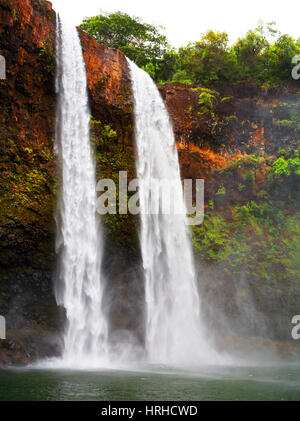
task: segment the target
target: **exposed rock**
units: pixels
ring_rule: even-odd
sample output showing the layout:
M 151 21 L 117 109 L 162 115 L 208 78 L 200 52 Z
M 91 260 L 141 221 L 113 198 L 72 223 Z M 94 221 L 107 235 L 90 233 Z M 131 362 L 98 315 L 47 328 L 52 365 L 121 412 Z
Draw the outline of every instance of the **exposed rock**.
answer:
M 281 87 L 267 90 L 256 86 L 247 85 L 225 86 L 220 85 L 209 89 L 214 92 L 212 102 L 213 107 L 212 112 L 203 112 L 199 103 L 199 94 L 206 88 L 202 86 L 194 86 L 178 83 L 167 84 L 159 86 L 160 93 L 165 100 L 171 117 L 173 121 L 177 142 L 185 144 L 191 143 L 203 149 L 210 149 L 216 152 L 228 153 L 232 155 L 238 153 L 253 153 L 272 154 L 280 147 L 298 147 L 299 141 L 299 135 L 296 129 L 279 123 L 280 120 L 289 120 L 290 106 L 297 101 L 298 83 L 294 81 Z
M 106 46 L 101 45 L 92 37 L 83 31 L 79 30 L 87 72 L 88 85 L 91 103 L 91 109 L 93 117 L 105 124 L 109 124 L 113 129 L 117 131 L 117 140 L 125 148 L 129 146 L 133 147 L 132 105 L 131 85 L 128 65 L 123 53 L 119 51 Z
M 54 223 L 53 218 L 55 186 L 54 174 L 55 170 L 53 148 L 55 105 L 54 83 L 55 61 L 55 14 L 48 2 L 21 0 L 0 0 L 0 54 L 6 58 L 7 80 L 0 80 L 0 104 L 1 108 L 0 147 L 0 313 L 7 317 L 8 341 L 1 341 L 0 360 L 5 363 L 14 362 L 23 363 L 35 357 L 44 346 L 42 329 L 53 330 L 57 328 L 57 311 L 52 289 L 52 275 L 54 259 Z M 23 342 L 21 335 L 16 341 L 17 331 L 28 328 L 28 338 Z

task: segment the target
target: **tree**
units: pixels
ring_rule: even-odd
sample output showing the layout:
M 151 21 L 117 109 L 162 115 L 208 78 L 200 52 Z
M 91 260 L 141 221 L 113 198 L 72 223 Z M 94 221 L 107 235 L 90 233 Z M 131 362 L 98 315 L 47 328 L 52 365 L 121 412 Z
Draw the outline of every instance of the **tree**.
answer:
M 142 69 L 146 72 L 154 79 L 156 74 L 156 69 L 153 63 L 151 62 L 148 63 L 144 66 L 142 66 Z
M 191 43 L 186 47 L 181 47 L 179 50 L 179 62 L 180 70 L 185 72 L 188 77 L 193 81 L 197 83 L 201 82 L 206 83 L 213 83 L 227 80 L 228 64 L 230 63 L 228 59 L 228 35 L 223 32 L 215 32 L 211 30 L 201 36 L 200 42 Z
M 178 67 L 178 52 L 173 49 L 169 49 L 158 62 L 157 65 L 156 75 L 156 79 L 162 81 L 171 81 Z
M 292 58 L 300 53 L 300 44 L 299 40 L 295 41 L 290 35 L 284 34 L 279 37 L 274 44 L 272 44 L 266 53 L 264 59 L 266 64 L 266 68 L 267 76 L 269 81 L 275 83 L 279 83 L 282 81 L 291 79 L 291 71 L 293 66 L 292 62 Z
M 165 53 L 168 47 L 168 42 L 166 36 L 161 33 L 164 28 L 145 23 L 140 19 L 121 12 L 110 13 L 102 12 L 100 15 L 85 19 L 80 26 L 80 28 L 96 38 L 99 43 L 121 50 L 127 57 L 141 67 L 146 65 L 151 62 L 155 66 L 157 62 Z
M 240 80 L 245 80 L 252 79 L 258 81 L 266 81 L 268 70 L 268 54 L 271 44 L 270 43 L 270 39 L 278 34 L 278 31 L 275 27 L 275 22 L 271 22 L 264 24 L 261 20 L 255 30 L 249 30 L 243 38 L 239 38 L 232 48 L 232 50 L 236 56 L 239 69 Z
M 236 54 L 237 60 L 239 64 L 241 71 L 243 79 L 254 78 L 260 78 L 261 75 L 264 69 L 263 53 L 269 46 L 269 44 L 265 37 L 259 32 L 255 30 L 249 30 L 244 38 L 239 38 L 235 45 L 233 46 L 233 50 Z

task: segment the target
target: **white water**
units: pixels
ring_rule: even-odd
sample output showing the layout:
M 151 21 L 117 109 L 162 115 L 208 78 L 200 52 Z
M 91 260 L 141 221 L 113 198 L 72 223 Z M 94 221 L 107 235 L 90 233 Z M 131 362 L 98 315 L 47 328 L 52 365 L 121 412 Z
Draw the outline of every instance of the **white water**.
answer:
M 101 273 L 102 241 L 96 215 L 96 184 L 95 167 L 92 155 L 89 130 L 90 116 L 88 101 L 86 71 L 79 36 L 75 27 L 67 25 L 63 20 L 59 19 L 57 23 L 57 81 L 58 97 L 56 139 L 56 151 L 61 165 L 62 181 L 57 219 L 58 223 L 57 246 L 60 257 L 58 280 L 56 288 L 57 303 L 66 309 L 67 325 L 64 335 L 64 348 L 62 358 L 63 365 L 77 366 L 84 366 L 101 365 L 100 361 L 106 355 L 107 333 L 107 322 L 102 310 L 103 284 Z
M 172 182 L 180 193 L 179 198 L 180 204 L 185 210 L 178 158 L 173 131 L 166 108 L 157 88 L 149 75 L 129 60 L 135 104 L 135 120 L 137 151 L 137 170 L 140 188 L 141 226 L 141 245 L 145 279 L 146 301 L 146 345 L 149 361 L 153 363 L 192 365 L 206 363 L 216 363 L 218 359 L 216 354 L 207 343 L 200 315 L 200 303 L 199 294 L 197 290 L 191 243 L 186 225 L 186 216 L 184 212 L 177 216 L 175 212 L 168 215 L 159 212 L 155 215 L 151 214 L 151 209 L 161 209 L 164 192 L 157 196 L 150 193 L 154 183 L 163 186 L 166 180 Z

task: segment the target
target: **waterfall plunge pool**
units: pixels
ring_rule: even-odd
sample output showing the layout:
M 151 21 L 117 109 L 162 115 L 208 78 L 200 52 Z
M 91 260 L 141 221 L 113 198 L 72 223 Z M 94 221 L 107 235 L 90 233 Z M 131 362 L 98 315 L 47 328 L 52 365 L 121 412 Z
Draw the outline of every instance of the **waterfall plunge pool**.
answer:
M 147 366 L 132 370 L 76 370 L 28 368 L 12 368 L 0 370 L 0 401 L 113 401 L 150 400 L 165 401 L 169 400 L 184 401 L 245 401 L 280 400 L 295 401 L 300 400 L 300 364 L 285 364 L 274 366 L 212 367 L 204 367 L 196 372 L 152 366 Z

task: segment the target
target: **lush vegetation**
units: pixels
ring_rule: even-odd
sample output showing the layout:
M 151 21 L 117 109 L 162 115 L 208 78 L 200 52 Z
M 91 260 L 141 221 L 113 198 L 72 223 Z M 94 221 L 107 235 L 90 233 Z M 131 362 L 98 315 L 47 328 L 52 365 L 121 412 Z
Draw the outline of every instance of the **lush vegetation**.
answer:
M 157 80 L 183 81 L 194 83 L 212 84 L 217 83 L 235 83 L 247 81 L 252 81 L 258 84 L 276 85 L 291 79 L 292 58 L 300 53 L 300 39 L 296 40 L 286 34 L 282 34 L 274 28 L 274 23 L 264 25 L 260 25 L 256 28 L 247 32 L 245 36 L 238 39 L 236 43 L 230 45 L 227 33 L 210 31 L 202 35 L 200 40 L 181 48 L 177 51 L 168 51 L 158 65 L 156 76 Z
M 203 224 L 193 227 L 193 240 L 195 251 L 202 260 L 210 264 L 221 265 L 224 275 L 240 277 L 241 273 L 250 281 L 261 287 L 280 288 L 299 285 L 300 277 L 300 261 L 299 257 L 300 249 L 300 195 L 298 189 L 300 178 L 300 161 L 298 151 L 280 149 L 271 162 L 253 155 L 243 157 L 224 168 L 216 171 L 216 189 L 215 196 L 210 198 L 207 208 Z M 257 189 L 257 182 L 261 182 L 261 173 L 265 174 L 264 185 Z M 218 188 L 218 179 L 220 183 Z
M 146 65 L 148 70 L 155 69 L 157 61 L 166 53 L 168 44 L 165 36 L 159 32 L 163 29 L 150 24 L 145 23 L 140 19 L 136 17 L 132 17 L 125 13 L 120 12 L 110 13 L 103 13 L 97 16 L 85 20 L 79 27 L 97 39 L 99 43 L 107 45 L 113 48 L 117 48 L 123 52 L 126 56 L 138 64 L 141 67 Z
M 115 13 L 103 13 L 97 16 L 84 20 L 80 27 L 95 37 L 99 42 L 121 50 L 131 59 L 146 70 L 158 82 L 175 81 L 189 83 L 203 83 L 207 85 L 219 83 L 236 83 L 250 81 L 261 85 L 274 86 L 291 79 L 292 61 L 293 57 L 300 54 L 300 39 L 296 40 L 286 34 L 281 34 L 275 27 L 274 22 L 266 24 L 260 24 L 254 29 L 249 30 L 246 34 L 231 45 L 226 32 L 215 32 L 211 30 L 201 36 L 200 40 L 189 44 L 178 49 L 171 48 L 162 32 L 162 28 L 144 22 L 137 18 L 121 12 Z
M 123 145 L 118 142 L 118 133 L 108 124 L 104 124 L 100 121 L 95 120 L 92 116 L 91 121 L 91 139 L 94 150 L 97 166 L 97 180 L 106 178 L 114 181 L 116 186 L 116 203 L 110 203 L 106 202 L 106 206 L 112 206 L 119 211 L 120 198 L 119 193 L 119 171 L 127 171 L 129 181 L 135 177 L 135 156 L 133 151 L 124 149 Z M 116 247 L 124 248 L 133 255 L 137 254 L 135 247 L 138 242 L 136 237 L 137 233 L 138 218 L 130 214 L 120 214 L 118 211 L 116 214 L 110 213 L 105 214 L 103 218 L 104 222 L 103 227 L 105 236 L 107 241 L 112 243 Z M 127 201 L 129 200 L 132 193 L 127 192 Z

